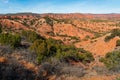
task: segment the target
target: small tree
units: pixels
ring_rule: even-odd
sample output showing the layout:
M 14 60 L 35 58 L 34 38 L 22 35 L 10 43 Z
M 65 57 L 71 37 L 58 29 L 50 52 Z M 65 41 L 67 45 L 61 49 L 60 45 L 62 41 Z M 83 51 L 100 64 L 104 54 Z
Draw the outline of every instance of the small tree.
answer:
M 30 46 L 30 50 L 35 51 L 37 54 L 37 59 L 38 63 L 41 63 L 43 59 L 44 60 L 46 58 L 47 54 L 47 46 L 45 41 L 43 40 L 37 40 Z
M 33 31 L 22 31 L 22 33 L 21 33 L 24 38 L 28 41 L 31 42 L 33 42 L 38 39 L 42 39 L 44 38 L 40 36 L 40 35 Z
M 118 36 L 120 37 L 120 29 L 115 29 L 111 31 L 111 35 L 105 37 L 105 40 L 106 42 L 115 37 Z
M 0 25 L 0 33 L 2 33 L 2 27 Z
M 117 40 L 116 42 L 116 46 L 120 46 L 120 40 Z
M 15 48 L 19 46 L 21 42 L 21 37 L 20 36 L 16 34 L 14 35 L 8 33 L 6 34 L 0 34 L 0 44 L 3 45 L 9 45 L 13 48 Z
M 113 51 L 115 52 L 111 52 L 107 53 L 105 57 L 100 59 L 100 61 L 104 63 L 108 69 L 116 71 L 118 71 L 120 67 L 120 51 Z

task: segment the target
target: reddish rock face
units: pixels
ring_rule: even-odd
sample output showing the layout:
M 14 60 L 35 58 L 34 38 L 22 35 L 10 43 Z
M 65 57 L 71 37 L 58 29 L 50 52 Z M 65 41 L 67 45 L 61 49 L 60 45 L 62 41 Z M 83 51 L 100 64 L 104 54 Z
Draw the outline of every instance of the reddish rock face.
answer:
M 18 22 L 12 21 L 14 20 L 4 19 L 0 19 L 0 23 L 4 28 L 7 27 L 8 28 L 21 29 L 27 30 L 28 28 L 24 25 Z

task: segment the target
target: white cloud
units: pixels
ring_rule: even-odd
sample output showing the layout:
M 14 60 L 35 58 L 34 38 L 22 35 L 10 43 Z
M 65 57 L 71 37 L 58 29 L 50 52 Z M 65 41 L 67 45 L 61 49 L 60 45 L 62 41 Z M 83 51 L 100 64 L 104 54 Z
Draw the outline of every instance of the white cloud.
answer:
M 8 0 L 0 0 L 0 2 L 7 3 L 10 1 Z

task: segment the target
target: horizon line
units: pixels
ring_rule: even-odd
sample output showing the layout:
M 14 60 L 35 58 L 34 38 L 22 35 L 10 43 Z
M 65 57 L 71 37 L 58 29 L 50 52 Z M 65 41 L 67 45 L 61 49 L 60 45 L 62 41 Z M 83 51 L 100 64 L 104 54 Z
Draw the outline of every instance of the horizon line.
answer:
M 31 12 L 12 12 L 10 13 L 0 13 L 0 15 L 15 14 L 120 14 L 120 13 L 117 12 L 113 13 L 88 13 L 76 12 L 70 12 L 66 13 L 68 12 L 65 13 L 53 12 L 52 13 L 50 12 L 51 13 L 47 12 L 43 13 L 45 12 L 39 13 L 35 12 L 37 13 Z

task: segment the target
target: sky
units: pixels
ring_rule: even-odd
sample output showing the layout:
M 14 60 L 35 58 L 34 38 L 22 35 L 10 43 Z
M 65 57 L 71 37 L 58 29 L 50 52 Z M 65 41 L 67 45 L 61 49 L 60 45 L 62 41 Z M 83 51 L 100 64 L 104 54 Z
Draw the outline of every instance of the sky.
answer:
M 0 0 L 0 14 L 13 13 L 31 12 L 34 13 L 97 13 L 95 14 L 104 13 L 120 13 L 120 0 Z

